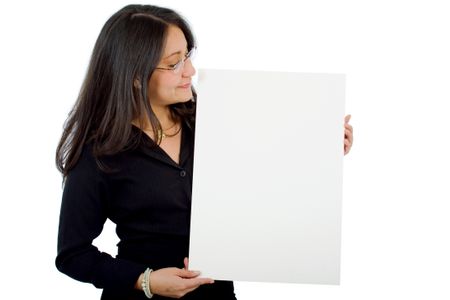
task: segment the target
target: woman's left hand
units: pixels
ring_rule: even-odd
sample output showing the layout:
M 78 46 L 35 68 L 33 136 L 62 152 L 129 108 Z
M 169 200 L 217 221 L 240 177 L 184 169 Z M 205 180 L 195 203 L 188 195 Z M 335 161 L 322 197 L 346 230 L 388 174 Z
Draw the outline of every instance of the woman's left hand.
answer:
M 348 154 L 352 146 L 353 142 L 353 128 L 349 123 L 349 121 L 351 117 L 351 115 L 347 115 L 346 117 L 345 115 L 345 120 L 344 129 L 345 127 L 344 136 L 344 155 Z

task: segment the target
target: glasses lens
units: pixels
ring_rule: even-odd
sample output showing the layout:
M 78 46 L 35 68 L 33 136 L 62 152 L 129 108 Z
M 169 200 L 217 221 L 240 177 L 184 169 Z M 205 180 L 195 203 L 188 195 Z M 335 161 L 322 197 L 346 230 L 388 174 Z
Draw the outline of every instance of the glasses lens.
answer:
M 187 53 L 185 58 L 175 65 L 175 67 L 173 70 L 175 74 L 178 74 L 184 67 L 185 63 L 187 59 L 191 59 L 192 60 L 194 58 L 196 50 L 196 47 L 194 47 Z
M 185 59 L 189 59 L 188 58 L 192 60 L 195 58 L 197 48 L 195 47 L 193 47 L 189 52 L 187 55 L 187 58 Z
M 178 74 L 183 67 L 184 65 L 184 60 L 182 60 L 178 62 L 174 67 L 173 72 L 176 74 Z

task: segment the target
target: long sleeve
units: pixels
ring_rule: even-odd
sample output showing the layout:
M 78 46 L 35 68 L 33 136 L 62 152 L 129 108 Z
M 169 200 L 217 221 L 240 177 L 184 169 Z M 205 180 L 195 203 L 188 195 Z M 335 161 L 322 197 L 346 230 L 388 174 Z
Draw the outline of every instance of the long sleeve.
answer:
M 107 206 L 108 193 L 107 182 L 97 165 L 91 153 L 90 147 L 85 147 L 83 152 L 77 164 L 69 173 L 66 179 L 62 199 L 58 237 L 58 251 L 55 263 L 59 271 L 79 281 L 91 283 L 98 288 L 105 288 L 118 291 L 123 291 L 132 289 L 139 275 L 145 270 L 146 266 L 130 261 L 118 258 L 114 258 L 109 254 L 99 251 L 92 243 L 95 238 L 100 235 L 107 217 Z

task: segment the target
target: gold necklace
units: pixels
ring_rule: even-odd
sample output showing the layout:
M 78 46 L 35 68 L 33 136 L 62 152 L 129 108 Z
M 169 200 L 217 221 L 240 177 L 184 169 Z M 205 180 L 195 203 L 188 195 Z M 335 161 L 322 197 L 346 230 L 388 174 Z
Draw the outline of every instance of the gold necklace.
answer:
M 169 137 L 173 137 L 177 135 L 181 130 L 182 126 L 180 125 L 179 129 L 174 133 L 173 134 L 169 134 L 165 133 L 161 130 L 158 130 L 158 144 L 160 144 L 164 138 Z
M 180 132 L 182 128 L 181 123 L 180 126 L 176 132 L 172 134 L 165 133 L 164 131 L 166 131 L 172 129 L 178 123 L 173 123 L 175 124 L 165 130 L 158 129 L 157 131 L 158 135 L 157 139 L 157 143 L 160 144 L 164 138 L 174 137 L 175 136 Z M 153 132 L 153 130 L 149 129 L 147 129 L 143 131 L 149 131 Z
M 164 131 L 162 130 L 158 130 L 158 136 L 161 136 L 162 139 L 168 137 L 173 137 L 177 135 L 181 130 L 181 125 L 176 132 L 172 134 L 164 133 Z M 173 127 L 174 126 L 170 127 L 173 128 Z

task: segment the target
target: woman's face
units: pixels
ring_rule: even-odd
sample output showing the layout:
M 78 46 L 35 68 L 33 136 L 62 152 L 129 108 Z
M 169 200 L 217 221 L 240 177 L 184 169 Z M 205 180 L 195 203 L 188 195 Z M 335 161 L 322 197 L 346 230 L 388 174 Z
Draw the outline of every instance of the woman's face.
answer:
M 186 59 L 184 66 L 176 75 L 172 70 L 155 69 L 155 70 L 150 79 L 148 84 L 150 103 L 152 107 L 156 106 L 163 107 L 171 104 L 188 101 L 192 98 L 191 81 L 191 77 L 195 74 L 195 70 L 190 59 Z M 188 51 L 187 46 L 187 42 L 183 33 L 178 27 L 171 25 L 168 29 L 166 44 L 163 53 L 162 59 L 158 65 L 158 67 L 169 68 L 185 58 Z

